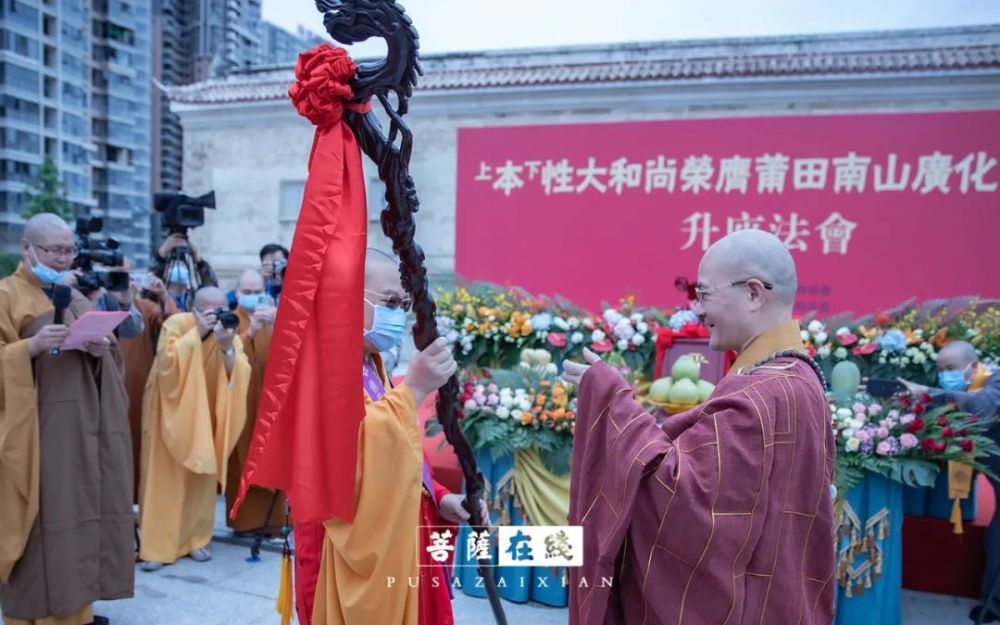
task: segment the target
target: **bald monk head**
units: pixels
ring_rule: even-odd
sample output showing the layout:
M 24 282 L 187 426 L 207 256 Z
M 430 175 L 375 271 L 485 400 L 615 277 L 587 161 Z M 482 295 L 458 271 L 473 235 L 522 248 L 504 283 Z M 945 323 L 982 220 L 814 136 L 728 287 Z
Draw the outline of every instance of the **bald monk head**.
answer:
M 964 391 L 973 380 L 977 371 L 979 361 L 977 352 L 973 345 L 964 341 L 954 341 L 947 344 L 939 351 L 936 363 L 938 371 L 938 377 L 939 385 L 947 390 Z
M 364 346 L 365 354 L 373 354 L 383 351 L 387 351 L 399 345 L 405 332 L 406 319 L 405 312 L 410 308 L 410 300 L 402 288 L 397 260 L 392 256 L 370 247 L 366 252 L 365 268 L 364 315 L 364 327 L 365 331 Z
M 22 260 L 29 268 L 34 267 L 40 263 L 57 271 L 69 271 L 75 257 L 74 236 L 72 229 L 60 216 L 50 213 L 42 213 L 32 217 L 26 222 L 21 243 L 21 252 Z
M 194 301 L 194 308 L 199 312 L 203 313 L 214 311 L 219 308 L 228 309 L 228 302 L 225 294 L 221 289 L 211 286 L 201 287 L 195 294 Z
M 254 311 L 260 303 L 264 295 L 264 280 L 260 272 L 256 270 L 246 270 L 240 276 L 236 285 L 236 293 L 240 307 L 250 312 Z
M 791 255 L 780 239 L 764 231 L 753 229 L 737 231 L 723 238 L 710 247 L 700 263 L 698 275 L 700 302 L 697 306 L 710 332 L 710 347 L 720 351 L 740 351 L 761 334 L 791 319 L 797 287 L 797 271 Z

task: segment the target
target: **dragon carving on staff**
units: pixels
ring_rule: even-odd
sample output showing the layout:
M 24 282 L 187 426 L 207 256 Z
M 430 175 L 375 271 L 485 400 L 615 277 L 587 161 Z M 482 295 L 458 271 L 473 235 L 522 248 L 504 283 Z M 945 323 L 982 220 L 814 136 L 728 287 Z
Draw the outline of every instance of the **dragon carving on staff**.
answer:
M 385 184 L 387 205 L 381 214 L 381 225 L 399 259 L 402 284 L 411 297 L 416 318 L 414 337 L 416 347 L 422 350 L 438 338 L 435 303 L 428 286 L 424 252 L 414 239 L 416 230 L 414 215 L 419 210 L 419 202 L 409 168 L 414 136 L 403 118 L 408 109 L 408 101 L 422 71 L 418 59 L 419 37 L 403 7 L 392 0 L 315 0 L 316 7 L 323 15 L 325 29 L 334 40 L 349 46 L 376 37 L 386 41 L 387 53 L 384 59 L 359 64 L 351 84 L 356 104 L 378 101 L 390 122 L 387 135 L 375 112 L 360 113 L 349 109 L 344 112 L 344 120 L 352 130 L 362 150 L 377 166 L 380 179 Z M 485 484 L 472 450 L 459 425 L 457 414 L 459 387 L 458 378 L 454 375 L 438 393 L 437 416 L 447 440 L 458 458 L 466 484 L 465 507 L 470 515 L 470 524 L 477 533 L 486 530 L 487 519 L 481 518 L 479 503 L 484 495 Z M 495 582 L 491 559 L 482 559 L 478 564 L 497 624 L 505 625 L 506 621 Z M 392 104 L 391 95 L 395 95 L 396 105 Z

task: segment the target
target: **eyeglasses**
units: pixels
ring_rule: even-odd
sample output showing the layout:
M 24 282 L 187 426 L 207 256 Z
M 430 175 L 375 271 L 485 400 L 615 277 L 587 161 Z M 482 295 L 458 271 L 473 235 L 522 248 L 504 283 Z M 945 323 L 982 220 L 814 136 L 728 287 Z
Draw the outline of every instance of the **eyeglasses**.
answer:
M 377 296 L 381 304 L 391 309 L 401 308 L 404 312 L 408 312 L 411 310 L 413 303 L 412 299 L 408 298 L 401 298 L 395 295 L 387 297 L 381 294 L 366 290 L 365 293 Z
M 75 258 L 79 252 L 79 248 L 75 245 L 71 247 L 46 247 L 35 243 L 31 243 L 32 246 L 38 250 L 42 251 L 48 255 L 55 257 L 66 257 Z
M 703 288 L 699 287 L 695 289 L 695 295 L 698 302 L 703 304 L 708 296 L 725 288 L 744 285 L 748 283 L 752 280 L 756 280 L 761 283 L 766 290 L 772 290 L 774 284 L 754 278 L 749 278 L 747 279 L 727 283 L 713 287 Z

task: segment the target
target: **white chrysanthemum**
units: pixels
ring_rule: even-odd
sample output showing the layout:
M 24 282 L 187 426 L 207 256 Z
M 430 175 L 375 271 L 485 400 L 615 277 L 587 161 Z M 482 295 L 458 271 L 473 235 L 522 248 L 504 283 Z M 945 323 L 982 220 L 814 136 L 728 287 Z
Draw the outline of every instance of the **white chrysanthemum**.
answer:
M 628 341 L 624 339 L 621 339 L 617 341 L 616 345 L 619 351 L 625 351 L 628 349 L 629 345 L 629 341 Z
M 644 334 L 648 332 L 649 328 L 648 324 L 644 321 L 640 321 L 636 326 L 636 331 Z
M 814 320 L 809 323 L 807 327 L 808 331 L 814 334 L 817 334 L 825 330 L 825 325 L 818 320 Z
M 577 344 L 582 343 L 584 339 L 583 333 L 579 332 L 575 332 L 571 335 L 570 339 L 572 343 Z
M 800 332 L 801 340 L 804 342 L 809 342 L 811 339 L 811 335 L 808 331 L 804 330 Z
M 579 327 L 581 323 L 579 319 L 575 317 L 571 317 L 567 322 L 568 328 L 573 329 Z
M 637 333 L 632 338 L 632 343 L 636 346 L 640 346 L 644 344 L 646 340 L 644 335 Z
M 831 353 L 831 347 L 828 345 L 823 345 L 817 349 L 817 356 L 821 358 L 828 358 Z
M 532 406 L 531 402 L 525 399 L 520 402 L 519 406 L 521 410 L 526 411 L 530 410 Z
M 524 412 L 518 409 L 515 409 L 510 411 L 510 417 L 519 421 L 521 417 L 523 413 Z
M 507 419 L 511 414 L 510 410 L 506 407 L 500 406 L 502 407 L 497 408 L 496 412 L 496 416 L 501 419 Z
M 836 410 L 837 416 L 841 418 L 849 418 L 853 416 L 853 412 L 849 408 L 841 407 Z
M 822 331 L 815 334 L 815 342 L 818 344 L 822 344 L 826 342 L 828 338 L 828 334 Z
M 846 447 L 847 451 L 852 452 L 857 451 L 860 446 L 860 441 L 856 438 L 850 438 L 847 440 Z
M 570 328 L 569 324 L 566 320 L 561 317 L 553 317 L 553 325 L 554 325 L 561 330 L 565 331 Z
M 838 359 L 843 360 L 847 358 L 848 354 L 847 349 L 843 347 L 838 347 L 834 352 L 834 356 Z
M 633 323 L 637 323 L 642 321 L 643 317 L 641 313 L 634 313 L 630 316 L 630 319 Z
M 606 334 L 601 330 L 598 329 L 593 331 L 591 335 L 591 342 L 598 342 L 603 340 L 606 338 Z

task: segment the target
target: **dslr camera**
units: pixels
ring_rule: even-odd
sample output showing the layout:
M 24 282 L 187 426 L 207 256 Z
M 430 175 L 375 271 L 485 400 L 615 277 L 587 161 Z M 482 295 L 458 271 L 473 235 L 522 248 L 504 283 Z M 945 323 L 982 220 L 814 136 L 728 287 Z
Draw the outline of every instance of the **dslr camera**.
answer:
M 234 330 L 238 328 L 240 322 L 237 314 L 228 310 L 221 308 L 217 308 L 214 312 L 218 320 L 222 325 L 224 329 L 230 330 Z
M 118 250 L 120 243 L 111 237 L 101 242 L 94 240 L 91 235 L 99 233 L 103 230 L 103 222 L 102 218 L 85 215 L 77 218 L 75 230 L 79 252 L 71 268 L 81 270 L 82 274 L 78 276 L 77 283 L 78 290 L 87 295 L 101 288 L 114 292 L 123 292 L 128 290 L 130 285 L 130 275 L 127 271 L 111 270 L 94 265 L 119 266 L 124 264 L 123 254 Z
M 203 225 L 205 220 L 205 209 L 216 209 L 214 190 L 199 197 L 193 197 L 177 192 L 162 192 L 154 195 L 154 210 L 161 214 L 161 225 L 168 230 L 169 234 L 180 234 L 186 236 L 189 229 L 196 228 Z

